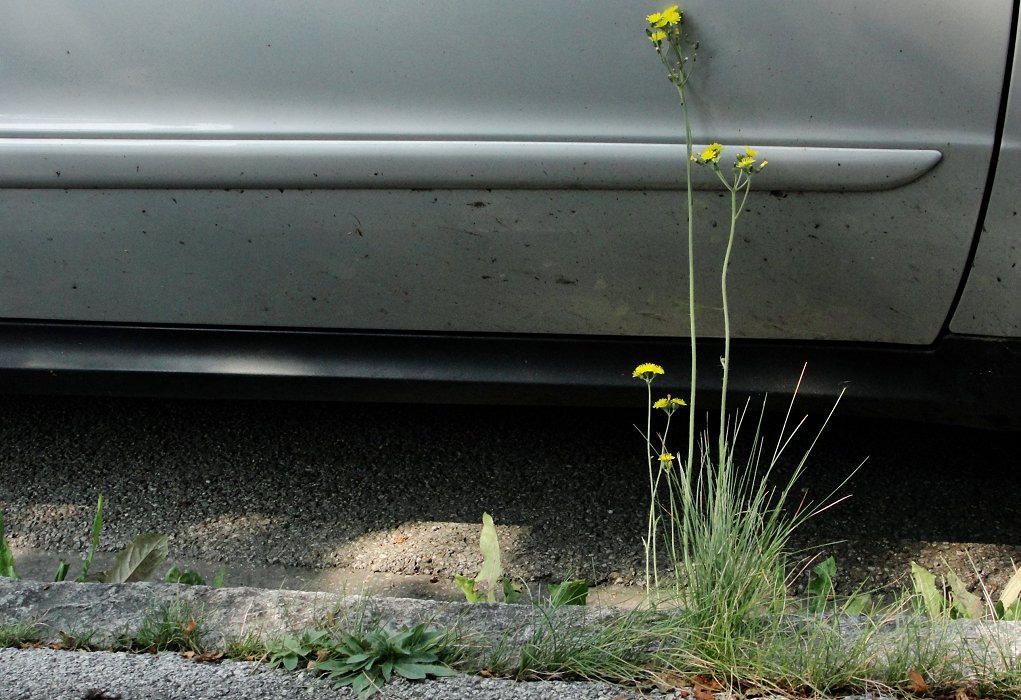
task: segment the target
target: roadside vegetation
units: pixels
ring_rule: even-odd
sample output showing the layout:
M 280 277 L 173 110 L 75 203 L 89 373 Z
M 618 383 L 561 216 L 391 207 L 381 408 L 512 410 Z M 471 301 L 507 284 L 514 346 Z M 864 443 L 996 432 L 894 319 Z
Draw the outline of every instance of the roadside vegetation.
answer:
M 637 365 L 631 375 L 645 385 L 646 421 L 642 427 L 649 497 L 644 540 L 646 597 L 639 607 L 591 622 L 553 614 L 559 607 L 587 604 L 588 584 L 578 579 L 551 586 L 548 597 L 528 597 L 523 587 L 504 575 L 494 519 L 483 513 L 480 542 L 483 564 L 476 576 L 455 578 L 468 603 L 528 603 L 546 611 L 523 645 L 510 645 L 506 639 L 479 639 L 424 623 L 404 628 L 345 626 L 327 617 L 320 626 L 297 635 L 268 639 L 249 636 L 228 640 L 213 650 L 203 643 L 202 614 L 177 604 L 157 609 L 110 648 L 144 652 L 177 651 L 199 660 L 240 659 L 263 662 L 289 671 L 305 670 L 325 676 L 335 687 L 350 687 L 359 698 L 371 697 L 395 677 L 417 680 L 469 673 L 522 680 L 565 679 L 603 680 L 644 689 L 688 689 L 699 700 L 721 693 L 752 698 L 774 693 L 801 698 L 872 692 L 961 699 L 1021 697 L 1021 657 L 1010 641 L 995 634 L 977 634 L 960 620 L 1021 621 L 1021 571 L 995 597 L 986 589 L 971 593 L 952 570 L 941 580 L 916 564 L 911 571 L 913 588 L 894 601 L 878 600 L 863 591 L 840 597 L 836 591 L 837 562 L 790 551 L 790 539 L 799 526 L 840 502 L 840 489 L 815 503 L 802 501 L 796 485 L 830 416 L 825 417 L 786 484 L 774 489 L 768 480 L 796 433 L 807 430 L 791 399 L 779 435 L 770 441 L 762 432 L 764 410 L 729 412 L 727 389 L 731 369 L 728 276 L 737 227 L 754 179 L 769 163 L 750 147 L 741 147 L 729 162 L 720 142 L 694 152 L 687 97 L 699 43 L 688 35 L 682 10 L 674 6 L 646 17 L 646 34 L 679 98 L 686 140 L 687 219 L 684 223 L 691 361 L 686 399 L 656 392 L 667 370 L 652 361 Z M 719 284 L 724 333 L 719 433 L 711 437 L 696 427 L 695 210 L 690 172 L 697 166 L 711 169 L 727 193 L 729 225 Z M 90 570 L 102 527 L 103 501 L 100 497 L 77 582 L 119 583 L 151 579 L 167 557 L 167 537 L 151 533 L 136 537 L 105 572 Z M 39 646 L 38 624 L 26 622 L 0 629 L 0 646 Z M 14 560 L 5 538 L 0 514 L 0 576 L 16 577 Z M 89 631 L 66 632 L 58 648 L 93 649 Z M 198 573 L 171 568 L 164 581 L 204 584 Z M 680 414 L 686 414 L 686 440 L 674 448 L 671 433 Z M 805 573 L 809 581 L 803 595 L 793 595 L 793 578 Z M 70 567 L 62 561 L 53 580 L 65 581 Z

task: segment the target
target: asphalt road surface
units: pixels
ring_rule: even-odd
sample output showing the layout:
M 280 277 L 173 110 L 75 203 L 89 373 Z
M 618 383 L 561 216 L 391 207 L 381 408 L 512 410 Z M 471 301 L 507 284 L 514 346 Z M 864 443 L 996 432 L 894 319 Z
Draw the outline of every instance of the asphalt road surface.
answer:
M 208 577 L 223 565 L 228 585 L 255 581 L 271 586 L 338 587 L 370 580 L 398 595 L 456 596 L 450 580 L 455 573 L 474 575 L 479 564 L 478 525 L 484 510 L 497 522 L 509 575 L 529 581 L 554 581 L 580 576 L 620 593 L 637 590 L 648 487 L 641 439 L 633 424 L 645 422 L 639 387 L 634 410 L 146 400 L 33 397 L 0 397 L 0 509 L 24 575 L 49 576 L 60 556 L 70 557 L 73 573 L 87 544 L 89 526 L 98 493 L 107 498 L 103 550 L 117 549 L 143 530 L 169 534 L 171 559 L 197 568 Z M 841 586 L 895 586 L 905 581 L 912 559 L 938 569 L 946 558 L 967 579 L 983 579 L 995 592 L 1021 559 L 1020 434 L 843 417 L 838 414 L 820 441 L 798 490 L 810 500 L 822 498 L 867 458 L 841 493 L 852 497 L 805 525 L 795 544 L 800 547 L 836 542 L 815 553 L 836 555 Z M 796 438 L 780 471 L 781 479 L 807 441 Z M 766 428 L 775 439 L 777 426 L 772 418 Z

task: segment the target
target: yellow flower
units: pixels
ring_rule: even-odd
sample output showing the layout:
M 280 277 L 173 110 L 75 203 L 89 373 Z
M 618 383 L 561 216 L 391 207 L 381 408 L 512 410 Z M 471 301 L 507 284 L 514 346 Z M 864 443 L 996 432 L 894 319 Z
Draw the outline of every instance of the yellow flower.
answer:
M 657 30 L 649 34 L 649 38 L 652 42 L 657 43 L 665 39 L 667 35 L 663 30 Z
M 680 23 L 682 16 L 678 6 L 674 5 L 669 7 L 661 13 L 663 21 L 665 19 L 666 24 L 671 26 Z
M 649 363 L 644 363 L 636 367 L 632 375 L 635 378 L 640 378 L 648 382 L 650 382 L 657 375 L 661 375 L 665 373 L 663 368 L 657 364 Z
M 669 7 L 661 12 L 651 14 L 646 17 L 647 22 L 654 27 L 659 28 L 666 26 L 670 26 L 678 24 L 681 20 L 681 14 L 677 5 Z
M 739 169 L 745 169 L 755 165 L 755 158 L 749 155 L 739 156 L 736 163 L 735 167 Z
M 653 405 L 653 408 L 663 410 L 670 414 L 679 407 L 686 406 L 686 402 L 682 399 L 672 397 L 668 394 L 665 398 L 658 399 Z
M 713 143 L 699 154 L 699 161 L 705 163 L 719 163 L 723 150 L 723 146 L 719 143 Z
M 759 155 L 757 151 L 749 147 L 745 147 L 745 155 L 737 155 L 734 167 L 738 170 L 742 170 L 749 174 L 753 174 L 758 172 L 766 165 L 768 161 L 764 160 L 760 163 L 756 165 L 756 157 Z
M 671 453 L 665 452 L 659 456 L 659 460 L 662 468 L 667 469 L 671 467 L 673 462 L 675 458 Z

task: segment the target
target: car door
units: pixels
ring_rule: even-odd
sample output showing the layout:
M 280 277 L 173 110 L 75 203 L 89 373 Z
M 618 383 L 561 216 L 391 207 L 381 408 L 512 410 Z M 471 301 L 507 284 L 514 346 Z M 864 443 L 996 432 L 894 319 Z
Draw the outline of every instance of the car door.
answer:
M 683 337 L 687 329 L 683 249 L 683 132 L 675 96 L 644 33 L 644 15 L 661 6 L 596 0 L 577 5 L 525 0 L 510 3 L 394 0 L 384 6 L 343 0 L 317 2 L 101 0 L 88 3 L 44 0 L 13 4 L 0 31 L 8 59 L 0 75 L 0 244 L 0 318 L 251 327 Z M 967 5 L 941 0 L 770 3 L 692 1 L 681 9 L 700 46 L 689 90 L 696 141 L 755 146 L 769 161 L 741 219 L 731 281 L 735 337 L 929 344 L 941 330 L 963 276 L 992 154 L 1012 13 L 1009 0 Z M 700 333 L 722 334 L 716 281 L 725 237 L 725 203 L 710 173 L 699 173 L 696 228 Z

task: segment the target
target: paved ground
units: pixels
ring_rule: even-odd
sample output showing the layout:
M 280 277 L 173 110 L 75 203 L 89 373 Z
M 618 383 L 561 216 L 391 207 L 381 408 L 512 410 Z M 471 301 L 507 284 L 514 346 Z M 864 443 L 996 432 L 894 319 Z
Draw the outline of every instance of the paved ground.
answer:
M 581 576 L 607 586 L 607 601 L 632 594 L 640 566 L 645 488 L 640 440 L 631 424 L 642 420 L 641 412 L 533 409 L 65 399 L 10 397 L 0 400 L 0 505 L 23 572 L 48 578 L 59 555 L 76 563 L 84 549 L 96 494 L 105 493 L 108 505 L 103 548 L 116 549 L 141 530 L 170 534 L 172 559 L 209 575 L 224 565 L 228 583 L 356 591 L 368 579 L 392 594 L 456 598 L 450 576 L 478 569 L 477 523 L 484 510 L 495 516 L 511 575 L 538 582 Z M 1021 555 L 1018 435 L 839 418 L 824 437 L 801 489 L 809 499 L 825 495 L 866 456 L 871 457 L 846 488 L 854 498 L 809 524 L 800 539 L 804 545 L 846 540 L 823 550 L 837 555 L 847 585 L 866 577 L 875 585 L 889 585 L 905 575 L 912 558 L 937 569 L 945 556 L 961 572 L 976 571 L 996 591 Z M 79 698 L 79 683 L 58 685 L 55 678 L 92 679 L 91 670 L 138 678 L 138 658 L 4 651 L 0 669 L 48 668 L 51 686 L 24 686 L 14 698 Z M 223 687 L 204 668 L 182 676 L 178 660 L 160 658 L 122 698 L 230 696 L 232 679 L 252 670 L 228 665 Z M 425 697 L 509 697 L 520 690 L 472 679 Z M 616 690 L 531 686 L 515 697 L 616 697 Z M 269 685 L 261 697 L 294 697 L 294 689 L 258 671 L 252 677 Z M 180 690 L 166 690 L 158 678 L 178 678 Z
M 171 557 L 210 575 L 224 565 L 228 582 L 304 588 L 358 589 L 366 582 L 397 595 L 456 596 L 450 581 L 454 573 L 474 574 L 480 562 L 476 539 L 483 510 L 496 519 L 511 576 L 541 582 L 580 576 L 625 594 L 642 568 L 641 542 L 647 485 L 635 423 L 644 419 L 640 411 L 616 411 L 325 404 L 11 398 L 0 399 L 0 466 L 4 479 L 0 500 L 11 542 L 25 553 L 26 571 L 49 578 L 59 556 L 81 559 L 97 494 L 107 496 L 104 549 L 115 550 L 140 531 L 154 530 L 171 536 Z M 1016 469 L 1021 435 L 838 417 L 811 458 L 801 489 L 808 499 L 821 499 L 867 456 L 868 461 L 843 491 L 853 497 L 808 524 L 798 540 L 804 547 L 843 539 L 823 552 L 835 552 L 845 584 L 889 585 L 906 576 L 912 559 L 939 568 L 944 557 L 965 575 L 976 569 L 995 590 L 1021 558 L 1021 470 Z M 790 457 L 806 442 L 795 440 Z

